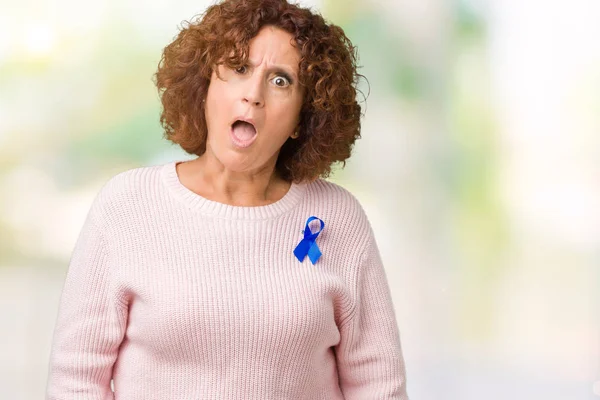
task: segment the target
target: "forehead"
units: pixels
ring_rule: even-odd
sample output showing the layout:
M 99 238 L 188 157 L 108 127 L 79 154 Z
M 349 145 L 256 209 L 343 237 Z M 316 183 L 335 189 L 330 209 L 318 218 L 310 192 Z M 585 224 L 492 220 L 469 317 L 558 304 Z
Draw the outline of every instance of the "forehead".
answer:
M 294 45 L 294 39 L 293 35 L 286 31 L 273 26 L 265 26 L 261 28 L 256 36 L 249 41 L 249 58 L 252 63 L 257 65 L 265 62 L 268 64 L 285 64 L 297 70 L 301 57 L 300 51 Z

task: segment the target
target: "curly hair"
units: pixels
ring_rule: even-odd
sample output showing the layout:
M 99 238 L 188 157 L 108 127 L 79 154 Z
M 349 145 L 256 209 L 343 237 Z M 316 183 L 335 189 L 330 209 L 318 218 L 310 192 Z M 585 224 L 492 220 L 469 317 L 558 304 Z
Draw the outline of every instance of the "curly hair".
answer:
M 213 69 L 220 63 L 235 69 L 246 64 L 249 54 L 249 41 L 266 25 L 278 27 L 290 33 L 301 55 L 299 66 L 299 81 L 304 90 L 304 98 L 300 113 L 299 135 L 298 139 L 288 139 L 281 148 L 275 167 L 284 180 L 298 182 L 328 177 L 335 162 L 342 162 L 344 167 L 356 139 L 360 138 L 361 107 L 356 100 L 358 79 L 365 76 L 358 73 L 356 49 L 340 27 L 326 23 L 322 16 L 283 0 L 227 0 L 211 6 L 204 13 L 181 29 L 175 40 L 165 47 L 154 78 L 163 106 L 160 122 L 165 130 L 165 138 L 179 145 L 189 154 L 202 155 L 206 150 L 207 129 L 203 101 L 206 97 Z

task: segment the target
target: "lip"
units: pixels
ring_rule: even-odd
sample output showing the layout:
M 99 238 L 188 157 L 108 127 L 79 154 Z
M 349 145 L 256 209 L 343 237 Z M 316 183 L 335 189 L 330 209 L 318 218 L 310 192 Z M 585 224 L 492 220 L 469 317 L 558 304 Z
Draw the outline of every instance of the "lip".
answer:
M 253 125 L 258 135 L 258 130 L 256 126 L 255 120 L 252 118 L 247 117 L 243 116 L 238 116 L 231 121 L 230 127 L 232 127 L 235 122 L 239 120 L 239 121 L 243 121 L 249 123 Z
M 245 148 L 250 146 L 255 141 L 258 136 L 258 131 L 252 119 L 248 118 L 236 118 L 229 127 L 229 135 L 234 146 Z M 250 123 L 254 126 L 254 130 L 256 130 L 256 134 L 248 140 L 243 140 L 237 137 L 233 131 L 233 125 L 236 121 L 242 121 Z

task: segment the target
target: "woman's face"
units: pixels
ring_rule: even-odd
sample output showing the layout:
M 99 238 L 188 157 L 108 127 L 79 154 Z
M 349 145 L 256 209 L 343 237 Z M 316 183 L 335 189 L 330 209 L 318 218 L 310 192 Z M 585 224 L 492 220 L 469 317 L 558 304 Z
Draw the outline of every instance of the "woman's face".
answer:
M 293 37 L 290 33 L 272 26 L 264 26 L 249 44 L 249 65 L 233 70 L 223 65 L 218 66 L 221 79 L 213 72 L 207 94 L 205 110 L 208 131 L 207 152 L 211 152 L 226 169 L 238 172 L 255 172 L 274 166 L 281 147 L 298 126 L 303 94 L 298 82 L 300 51 L 291 44 Z M 247 124 L 234 123 L 239 119 L 251 120 L 254 128 Z

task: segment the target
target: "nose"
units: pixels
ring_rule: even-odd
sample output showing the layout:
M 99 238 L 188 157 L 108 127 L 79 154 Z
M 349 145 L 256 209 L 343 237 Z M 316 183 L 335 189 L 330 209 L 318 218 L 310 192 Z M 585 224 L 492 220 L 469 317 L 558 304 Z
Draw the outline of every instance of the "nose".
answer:
M 243 97 L 243 102 L 248 103 L 252 106 L 260 107 L 264 106 L 264 98 L 262 78 L 260 73 L 257 73 L 248 79 L 247 83 Z

